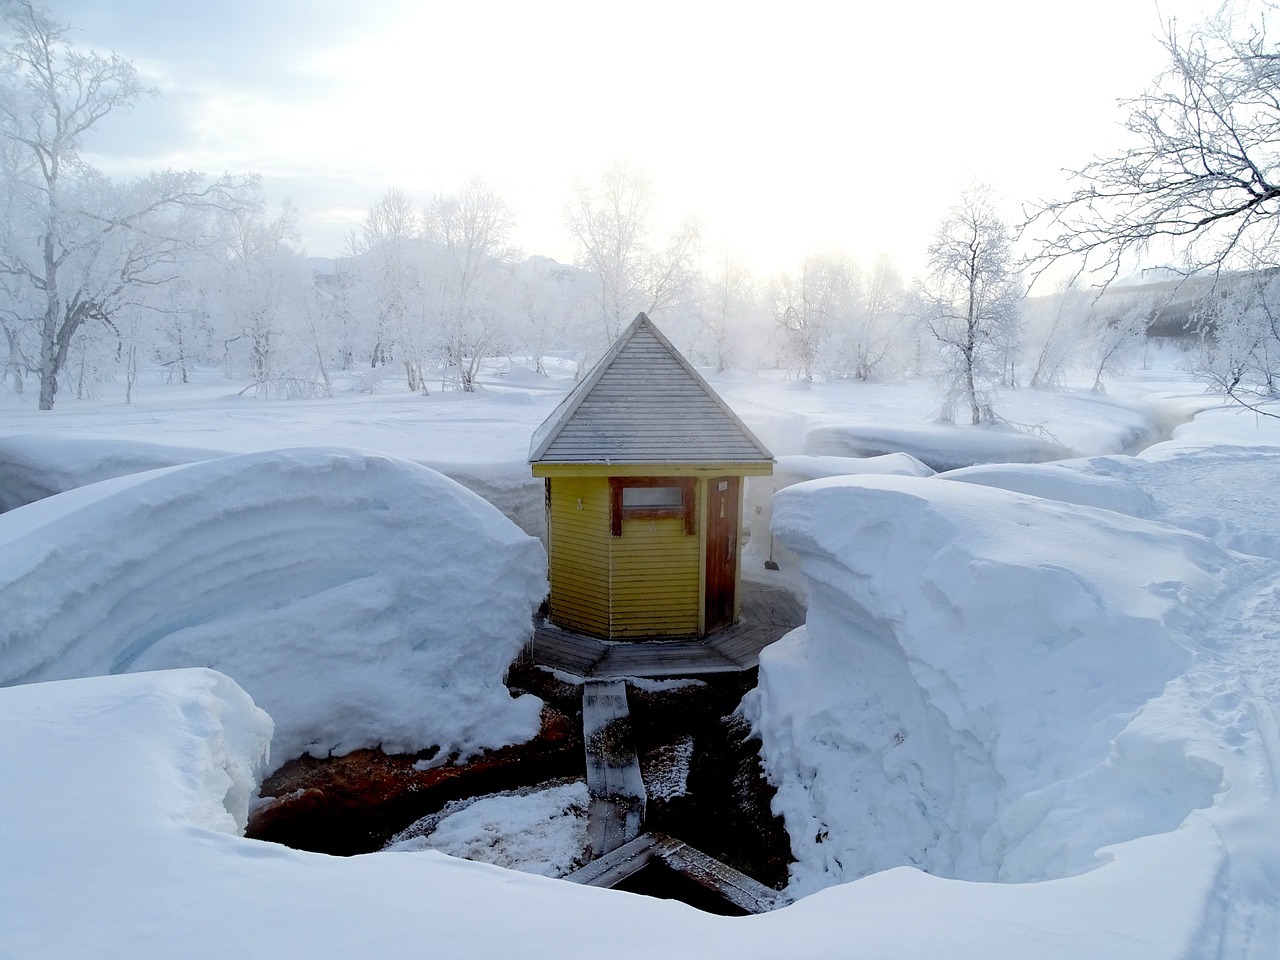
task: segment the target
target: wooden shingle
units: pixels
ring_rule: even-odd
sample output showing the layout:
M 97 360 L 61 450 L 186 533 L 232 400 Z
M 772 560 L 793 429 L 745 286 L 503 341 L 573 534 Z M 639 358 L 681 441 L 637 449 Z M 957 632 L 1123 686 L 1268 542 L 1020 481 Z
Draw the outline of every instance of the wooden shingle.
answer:
M 589 374 L 567 396 L 532 436 L 530 463 L 588 464 L 735 463 L 772 463 L 772 455 L 646 316 L 641 312 Z

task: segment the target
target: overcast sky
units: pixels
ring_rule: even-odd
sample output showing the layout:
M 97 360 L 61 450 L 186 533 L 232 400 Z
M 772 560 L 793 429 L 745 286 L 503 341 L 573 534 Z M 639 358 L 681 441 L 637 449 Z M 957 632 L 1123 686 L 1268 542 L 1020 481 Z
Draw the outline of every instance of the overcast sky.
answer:
M 575 179 L 594 180 L 611 161 L 626 161 L 648 174 L 669 223 L 690 212 L 703 217 L 707 248 L 728 250 L 762 273 L 796 267 L 807 252 L 839 247 L 866 263 L 880 250 L 895 254 L 906 273 L 916 270 L 936 224 L 965 178 L 987 180 L 1004 196 L 1011 220 L 1024 202 L 1063 191 L 1062 168 L 1079 165 L 1120 141 L 1118 98 L 1138 94 L 1162 64 L 1157 38 L 1163 16 L 1194 23 L 1217 7 L 1206 0 L 1091 0 L 1046 5 L 1020 0 L 828 2 L 530 3 L 400 0 L 210 0 L 188 5 L 167 0 L 53 0 L 53 16 L 76 27 L 80 44 L 131 58 L 163 95 L 107 120 L 89 144 L 95 162 L 113 174 L 130 174 L 164 166 L 262 174 L 267 197 L 294 201 L 309 254 L 330 256 L 385 188 L 397 185 L 422 200 L 481 176 L 518 212 L 517 242 L 525 251 L 571 261 L 575 251 L 563 227 L 563 209 Z

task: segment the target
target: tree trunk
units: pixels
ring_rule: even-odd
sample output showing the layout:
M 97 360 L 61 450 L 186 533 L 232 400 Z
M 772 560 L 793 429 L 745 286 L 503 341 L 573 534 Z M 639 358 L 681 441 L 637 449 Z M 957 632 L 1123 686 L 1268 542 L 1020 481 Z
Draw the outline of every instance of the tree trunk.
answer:
M 46 308 L 41 327 L 39 410 L 46 411 L 52 409 L 57 389 L 57 376 L 60 368 L 57 338 L 59 313 L 59 300 L 57 290 L 57 265 L 54 255 L 54 236 L 52 230 L 47 230 L 43 240 L 44 288 L 46 295 Z
M 9 351 L 7 366 L 7 371 L 11 374 L 14 393 L 18 396 L 22 396 L 24 391 L 26 368 L 25 360 L 19 348 L 16 334 L 7 326 L 3 326 Z

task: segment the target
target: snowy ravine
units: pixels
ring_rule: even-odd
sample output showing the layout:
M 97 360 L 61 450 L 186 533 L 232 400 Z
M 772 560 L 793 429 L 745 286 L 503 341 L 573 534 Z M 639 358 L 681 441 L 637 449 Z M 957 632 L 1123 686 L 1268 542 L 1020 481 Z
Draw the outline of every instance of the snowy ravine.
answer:
M 1084 956 L 1132 960 L 1206 956 L 1206 905 L 1220 904 L 1223 849 L 1208 818 L 1191 819 L 1181 830 L 1117 846 L 1113 860 L 1087 875 L 1035 884 L 967 884 L 900 867 L 827 889 L 775 913 L 735 920 L 705 914 L 679 903 L 572 884 L 425 852 L 335 858 L 238 837 L 252 778 L 262 771 L 270 725 L 233 682 L 210 670 L 191 669 L 0 688 L 0 729 L 22 733 L 0 738 L 0 852 L 1 956 L 29 959 L 160 960 L 179 956 L 198 960 L 268 953 L 281 958 L 392 957 L 421 953 L 450 957 L 516 956 L 538 960 L 597 957 L 603 943 L 616 958 L 695 957 L 730 960 L 856 957 L 1075 960 Z
M 1134 458 L 1106 457 L 1055 465 L 979 468 L 931 477 L 854 477 L 814 481 L 783 490 L 774 500 L 774 536 L 798 557 L 811 591 L 808 625 L 764 652 L 759 685 L 743 706 L 764 742 L 764 759 L 797 856 L 791 887 L 800 894 L 904 864 L 947 877 L 1015 884 L 1100 874 L 1109 863 L 1147 856 L 1155 842 L 1204 844 L 1208 859 L 1178 865 L 1181 882 L 1202 892 L 1195 932 L 1185 956 L 1272 956 L 1280 938 L 1276 904 L 1280 827 L 1274 772 L 1280 736 L 1274 705 L 1280 700 L 1280 530 L 1273 507 L 1224 509 L 1223 496 L 1276 475 L 1275 448 L 1230 454 L 1181 441 Z M 1165 923 L 1169 906 L 1140 889 L 1127 893 L 1135 930 Z M 1204 485 L 1198 492 L 1182 482 L 1189 473 Z

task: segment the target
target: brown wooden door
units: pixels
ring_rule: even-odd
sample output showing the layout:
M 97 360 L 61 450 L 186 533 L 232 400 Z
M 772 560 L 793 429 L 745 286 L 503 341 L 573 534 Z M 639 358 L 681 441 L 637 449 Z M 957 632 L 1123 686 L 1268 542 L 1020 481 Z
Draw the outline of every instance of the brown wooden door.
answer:
M 708 484 L 706 554 L 705 629 L 707 633 L 731 624 L 734 618 L 735 604 L 736 570 L 738 557 L 739 496 L 740 478 L 735 476 L 711 479 Z

